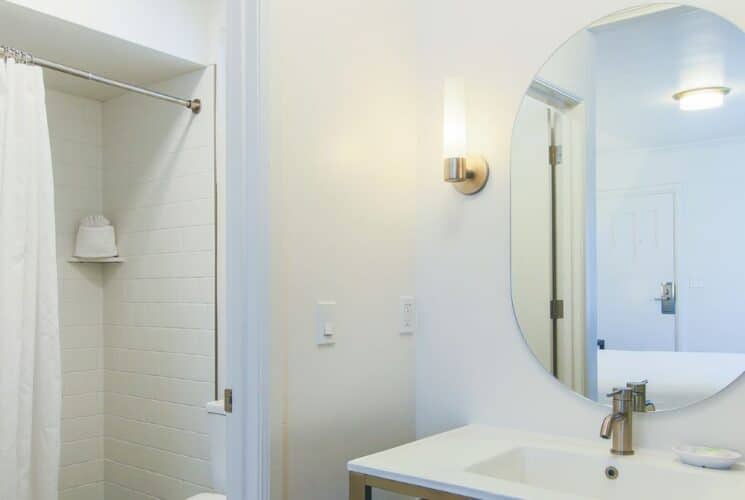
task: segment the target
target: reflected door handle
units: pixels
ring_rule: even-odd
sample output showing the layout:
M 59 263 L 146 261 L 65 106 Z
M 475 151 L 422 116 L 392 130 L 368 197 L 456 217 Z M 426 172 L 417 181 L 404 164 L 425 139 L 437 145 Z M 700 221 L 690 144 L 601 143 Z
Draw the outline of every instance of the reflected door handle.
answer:
M 673 282 L 661 282 L 660 296 L 653 300 L 661 302 L 661 314 L 675 314 L 676 304 L 675 287 Z

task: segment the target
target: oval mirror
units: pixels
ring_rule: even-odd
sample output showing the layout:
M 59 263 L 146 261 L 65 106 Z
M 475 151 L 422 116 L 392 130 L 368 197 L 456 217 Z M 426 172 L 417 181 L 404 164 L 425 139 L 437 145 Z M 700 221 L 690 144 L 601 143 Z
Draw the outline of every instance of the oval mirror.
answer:
M 745 310 L 745 294 L 739 288 L 745 281 L 745 230 L 741 221 L 745 210 L 745 32 L 716 14 L 692 7 L 660 4 L 632 9 L 604 18 L 575 35 L 555 52 L 537 74 L 525 96 L 514 126 L 511 154 L 512 297 L 517 320 L 528 345 L 544 368 L 577 393 L 604 404 L 612 388 L 634 386 L 639 412 L 679 408 L 711 396 L 740 376 L 745 368 L 745 328 L 739 314 Z

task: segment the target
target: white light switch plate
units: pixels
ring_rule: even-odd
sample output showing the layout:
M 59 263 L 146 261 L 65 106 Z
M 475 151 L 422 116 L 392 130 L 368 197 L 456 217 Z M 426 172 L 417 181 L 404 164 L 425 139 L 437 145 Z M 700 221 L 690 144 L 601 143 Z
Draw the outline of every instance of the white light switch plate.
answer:
M 336 316 L 336 301 L 320 301 L 317 303 L 316 322 L 316 341 L 317 345 L 331 345 L 335 343 L 335 339 L 337 335 Z
M 408 296 L 400 296 L 400 325 L 399 330 L 401 334 L 414 334 L 416 327 L 416 305 L 414 297 Z

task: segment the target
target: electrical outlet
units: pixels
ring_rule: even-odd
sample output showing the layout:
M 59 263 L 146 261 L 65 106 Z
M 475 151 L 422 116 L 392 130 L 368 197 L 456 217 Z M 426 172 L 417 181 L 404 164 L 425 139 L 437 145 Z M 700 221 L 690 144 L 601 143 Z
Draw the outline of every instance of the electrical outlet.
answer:
M 400 299 L 400 323 L 399 332 L 402 334 L 414 334 L 416 327 L 416 306 L 414 297 L 408 296 L 402 296 Z

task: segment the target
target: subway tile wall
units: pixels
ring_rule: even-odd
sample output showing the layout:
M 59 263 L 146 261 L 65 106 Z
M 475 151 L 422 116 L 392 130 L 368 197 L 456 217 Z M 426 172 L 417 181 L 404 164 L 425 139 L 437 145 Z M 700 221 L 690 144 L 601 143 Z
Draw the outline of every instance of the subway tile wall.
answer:
M 79 221 L 83 216 L 102 212 L 103 171 L 102 166 L 102 103 L 49 90 L 46 97 L 55 186 L 57 252 L 59 287 L 60 334 L 63 386 L 61 433 L 60 500 L 102 500 L 104 491 L 103 435 L 104 431 L 103 390 L 103 277 L 100 265 L 73 264 L 66 262 L 73 254 L 74 239 Z
M 55 176 L 63 384 L 62 437 L 60 500 L 183 500 L 193 494 L 210 490 L 209 452 L 204 404 L 214 398 L 215 291 L 214 74 L 211 67 L 151 86 L 175 95 L 198 96 L 203 101 L 203 113 L 196 115 L 176 106 L 129 93 L 103 103 L 47 90 L 47 106 Z M 66 261 L 72 254 L 76 229 L 81 216 L 101 212 L 114 222 L 120 253 L 127 261 L 123 264 L 71 264 Z
M 120 253 L 127 261 L 121 266 L 106 266 L 103 279 L 104 475 L 106 500 L 183 500 L 193 494 L 210 490 L 209 449 L 204 404 L 214 398 L 215 291 L 214 82 L 212 68 L 193 72 L 153 87 L 174 95 L 197 96 L 203 101 L 203 111 L 197 116 L 183 108 L 129 93 L 103 104 L 104 169 L 103 204 L 106 215 L 116 224 Z

